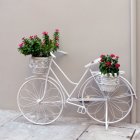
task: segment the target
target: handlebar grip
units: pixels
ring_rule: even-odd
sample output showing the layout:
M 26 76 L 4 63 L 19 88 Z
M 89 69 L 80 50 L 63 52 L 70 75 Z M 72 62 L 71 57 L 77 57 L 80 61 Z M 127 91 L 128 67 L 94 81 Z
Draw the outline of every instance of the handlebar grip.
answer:
M 53 53 L 54 52 L 50 52 L 50 53 L 53 58 L 57 58 L 56 57 Z
M 69 54 L 68 53 L 64 51 L 59 50 L 57 51 L 65 55 L 65 54 Z

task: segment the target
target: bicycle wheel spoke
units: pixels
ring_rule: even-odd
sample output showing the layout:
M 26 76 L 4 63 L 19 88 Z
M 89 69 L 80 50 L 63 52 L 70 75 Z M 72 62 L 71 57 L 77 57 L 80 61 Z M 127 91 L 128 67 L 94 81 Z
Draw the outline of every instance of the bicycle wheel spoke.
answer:
M 83 101 L 82 102 L 85 107 L 87 110 L 87 114 L 93 119 L 97 121 L 102 123 L 106 123 L 105 114 L 105 101 L 107 101 L 108 105 L 108 124 L 117 122 L 123 119 L 129 114 L 133 104 L 133 95 L 132 90 L 128 83 L 124 79 L 120 77 L 120 84 L 119 84 L 114 92 L 106 92 L 98 90 L 98 88 L 96 88 L 96 85 L 92 79 L 94 78 L 90 77 L 84 85 L 83 89 L 82 94 Z M 90 102 L 84 102 L 84 98 L 87 101 L 88 97 Z
M 97 104 L 95 104 L 99 106 L 95 109 L 94 113 L 90 113 L 93 114 L 97 114 L 100 110 L 101 112 L 102 106 L 103 108 L 104 103 L 100 103 L 99 105 Z
M 119 107 L 123 109 L 122 110 L 123 112 L 127 112 L 128 108 L 130 108 L 130 104 L 129 106 L 130 103 L 129 102 L 119 101 L 120 102 L 116 101 L 113 101 L 113 105 L 114 103 L 117 107 L 121 106 L 123 107 Z M 119 104 L 119 105 L 118 106 L 118 104 Z
M 114 92 L 110 93 L 111 98 L 112 97 L 117 94 L 118 97 L 118 94 L 121 95 L 121 93 L 125 94 L 123 93 L 129 93 L 129 89 L 128 86 L 124 85 L 125 84 L 122 84 L 118 85 L 118 86 Z M 124 92 L 122 92 L 122 91 L 123 91 Z
M 39 98 L 39 94 L 34 84 L 36 83 L 29 83 L 32 87 L 34 92 L 33 93 L 37 96 L 35 97 Z
M 113 102 L 112 104 L 116 110 L 117 110 L 122 113 L 126 111 L 123 111 L 117 104 Z
M 34 99 L 37 99 L 37 96 L 34 95 L 33 92 L 29 91 L 28 89 L 24 89 L 23 93 L 24 91 L 27 95 L 28 93 L 28 96 Z
M 42 82 L 40 85 L 39 96 L 40 94 L 39 98 L 40 96 L 40 100 L 42 95 L 43 97 L 45 86 L 45 82 Z
M 123 104 L 125 105 L 125 104 L 129 106 L 129 101 L 119 100 L 121 99 L 117 99 L 113 100 L 114 103 Z
M 45 108 L 44 104 L 43 103 L 43 108 L 42 109 L 44 113 L 44 120 L 47 120 L 47 116 L 46 113 L 47 115 Z
M 37 103 L 32 102 L 34 103 L 29 103 L 25 105 L 20 104 L 20 105 L 22 108 L 26 108 L 31 107 L 36 105 Z
M 54 103 L 46 103 L 46 105 L 52 107 L 60 109 L 62 104 L 63 103 L 60 104 L 59 105 L 57 101 L 57 104 L 56 102 Z M 60 103 L 60 101 L 58 102 Z
M 109 104 L 109 111 L 113 117 L 112 121 L 115 121 L 113 120 L 117 117 L 115 117 L 115 113 L 110 103 Z
M 63 98 L 61 92 L 57 86 L 56 84 L 49 80 L 47 82 L 47 87 L 45 93 L 44 91 L 46 79 L 40 78 L 35 78 L 31 79 L 27 82 L 24 83 L 20 89 L 18 95 L 18 104 L 23 116 L 31 122 L 37 124 L 47 124 L 51 123 L 57 119 L 60 115 L 63 109 Z
M 88 86 L 87 88 L 86 86 L 85 93 L 87 90 L 87 93 L 89 89 L 91 92 L 91 93 L 94 92 L 94 94 L 98 94 L 96 95 L 101 96 L 101 94 L 99 90 L 92 86 Z
M 33 99 L 29 98 L 30 97 L 25 97 L 21 96 L 20 98 L 24 100 L 25 101 L 33 102 Z
M 59 96 L 50 96 L 52 97 L 47 97 L 42 101 L 55 101 L 56 100 L 60 98 Z M 54 100 L 54 99 L 55 99 L 55 100 Z

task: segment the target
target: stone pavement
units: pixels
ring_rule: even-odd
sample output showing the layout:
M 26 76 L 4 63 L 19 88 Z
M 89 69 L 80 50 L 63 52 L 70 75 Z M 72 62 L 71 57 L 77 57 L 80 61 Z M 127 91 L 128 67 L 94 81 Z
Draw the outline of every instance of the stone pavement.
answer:
M 140 124 L 133 125 L 131 124 L 124 123 L 116 124 L 112 126 L 111 125 L 107 131 L 104 126 L 95 124 L 91 119 L 87 118 L 80 118 L 74 117 L 76 118 L 68 117 L 62 117 L 52 124 L 50 125 L 43 125 L 45 126 L 36 125 L 32 124 L 25 120 L 19 112 L 13 111 L 4 110 L 0 110 L 0 140 L 105 140 L 140 140 Z

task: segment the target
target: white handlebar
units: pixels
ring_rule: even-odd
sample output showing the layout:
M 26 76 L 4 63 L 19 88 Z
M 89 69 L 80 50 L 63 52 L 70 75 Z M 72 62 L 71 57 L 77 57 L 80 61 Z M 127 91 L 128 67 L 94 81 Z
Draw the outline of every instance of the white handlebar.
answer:
M 67 55 L 67 52 L 58 50 L 57 52 L 58 52 L 65 55 L 66 53 Z M 50 52 L 50 54 L 53 58 L 57 58 L 56 57 L 53 52 Z
M 91 62 L 86 65 L 85 64 L 85 68 L 87 68 L 95 64 L 99 63 L 99 62 L 101 58 L 99 58 L 95 59 L 95 60 Z
M 86 66 L 85 64 L 85 68 L 91 67 L 90 66 L 94 63 L 92 62 L 88 63 Z

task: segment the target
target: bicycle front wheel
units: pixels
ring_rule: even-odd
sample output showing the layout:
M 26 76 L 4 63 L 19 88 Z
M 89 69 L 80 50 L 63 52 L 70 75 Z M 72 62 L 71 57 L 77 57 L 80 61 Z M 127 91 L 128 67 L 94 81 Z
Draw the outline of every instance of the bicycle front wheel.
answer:
M 62 112 L 63 108 L 63 97 L 60 90 L 56 84 L 49 79 L 48 78 L 47 84 L 47 88 L 45 92 L 45 96 L 44 97 L 44 92 L 46 79 L 42 78 L 34 78 L 27 81 L 20 87 L 17 98 L 17 101 L 19 109 L 25 118 L 29 121 L 35 124 L 49 124 L 53 122 L 59 117 Z
M 101 91 L 94 79 L 93 77 L 90 77 L 87 81 L 84 87 L 82 95 L 83 101 L 84 102 L 82 102 L 86 109 L 88 115 L 93 119 L 101 123 L 108 124 L 110 124 L 118 122 L 124 119 L 130 112 L 132 108 L 133 102 L 133 92 L 129 84 L 128 85 L 128 81 L 121 77 L 120 78 L 120 83 L 114 92 L 107 92 Z M 86 98 L 86 102 L 84 101 Z M 88 100 L 89 98 L 89 102 Z

